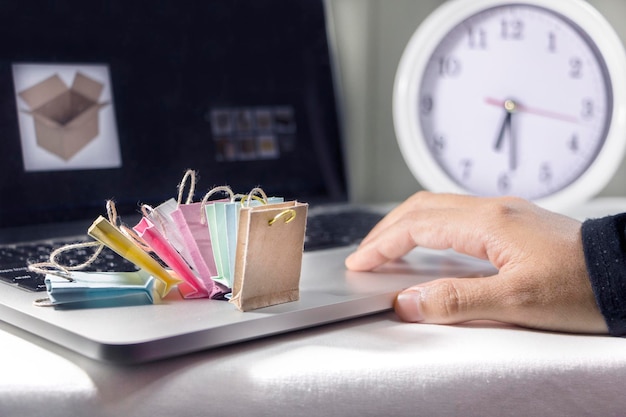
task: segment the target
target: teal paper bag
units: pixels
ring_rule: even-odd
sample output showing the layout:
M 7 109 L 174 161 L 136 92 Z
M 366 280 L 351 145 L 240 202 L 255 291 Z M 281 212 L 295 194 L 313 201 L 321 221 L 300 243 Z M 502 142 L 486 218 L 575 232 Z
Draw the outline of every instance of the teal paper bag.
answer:
M 135 272 L 71 272 L 71 280 L 51 274 L 46 275 L 45 281 L 48 293 L 49 304 L 57 308 L 63 308 L 72 309 L 153 304 L 154 278 L 144 271 L 140 270 Z
M 228 288 L 232 288 L 232 276 L 230 267 L 231 263 L 229 257 L 229 243 L 226 216 L 227 207 L 235 207 L 241 204 L 237 202 L 214 202 L 216 203 L 206 205 L 205 209 L 207 221 L 212 242 L 212 248 L 217 274 L 211 278 Z
M 239 217 L 239 210 L 243 207 L 257 207 L 263 205 L 276 204 L 284 202 L 283 197 L 269 197 L 262 201 L 251 199 L 243 204 L 239 201 L 216 201 L 215 203 L 205 206 L 206 217 L 212 242 L 212 247 L 217 273 L 212 279 L 229 288 L 233 287 L 234 268 L 236 255 L 237 233 Z

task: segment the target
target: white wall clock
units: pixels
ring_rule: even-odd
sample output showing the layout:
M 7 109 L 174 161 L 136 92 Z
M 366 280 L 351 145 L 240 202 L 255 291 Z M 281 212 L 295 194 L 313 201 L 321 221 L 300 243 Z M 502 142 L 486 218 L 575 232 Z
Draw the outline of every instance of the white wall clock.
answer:
M 413 174 L 425 188 L 439 192 L 455 192 L 482 195 L 518 195 L 553 209 L 567 208 L 586 200 L 601 190 L 612 177 L 622 161 L 626 143 L 626 57 L 621 41 L 609 24 L 596 10 L 582 0 L 453 0 L 440 6 L 421 24 L 408 43 L 399 64 L 394 87 L 393 107 L 394 125 L 402 153 Z

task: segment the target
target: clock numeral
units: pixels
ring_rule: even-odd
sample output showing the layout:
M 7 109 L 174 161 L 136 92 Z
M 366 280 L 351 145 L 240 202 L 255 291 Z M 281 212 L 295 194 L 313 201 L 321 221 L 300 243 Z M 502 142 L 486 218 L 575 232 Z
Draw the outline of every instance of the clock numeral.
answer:
M 574 133 L 570 139 L 567 143 L 567 147 L 574 153 L 577 153 L 579 149 L 579 140 L 578 135 Z
M 461 169 L 461 176 L 464 181 L 469 179 L 471 176 L 472 169 L 473 165 L 473 161 L 469 159 L 463 159 L 460 161 Z
M 430 114 L 433 108 L 433 101 L 432 96 L 428 95 L 424 95 L 421 99 L 419 104 L 419 108 L 422 114 L 426 115 Z
M 551 53 L 555 53 L 557 49 L 556 44 L 556 34 L 555 36 L 554 32 L 549 32 L 548 35 L 548 51 Z
M 551 180 L 553 176 L 551 166 L 547 163 L 545 163 L 540 166 L 539 175 L 539 181 L 543 183 L 549 183 Z
M 506 18 L 501 21 L 501 35 L 502 39 L 507 40 L 519 40 L 523 39 L 524 27 L 523 21 L 516 19 L 507 20 Z
M 480 28 L 476 30 L 473 26 L 468 29 L 468 45 L 470 49 L 486 49 L 486 35 L 487 35 L 485 30 Z
M 439 64 L 439 75 L 444 76 L 453 77 L 459 75 L 461 70 L 461 64 L 456 58 L 452 57 L 441 57 L 438 62 Z
M 445 148 L 446 143 L 444 137 L 440 135 L 435 134 L 432 138 L 430 144 L 431 149 L 434 155 L 439 155 L 442 153 Z
M 569 75 L 571 78 L 578 79 L 582 78 L 582 70 L 583 64 L 581 59 L 577 57 L 572 57 L 569 61 Z
M 511 185 L 510 178 L 508 174 L 507 173 L 503 173 L 498 177 L 497 186 L 498 189 L 501 194 L 505 194 L 509 192 Z
M 581 117 L 584 119 L 588 120 L 593 118 L 594 116 L 594 104 L 592 100 L 588 99 L 584 99 L 582 103 L 581 113 Z

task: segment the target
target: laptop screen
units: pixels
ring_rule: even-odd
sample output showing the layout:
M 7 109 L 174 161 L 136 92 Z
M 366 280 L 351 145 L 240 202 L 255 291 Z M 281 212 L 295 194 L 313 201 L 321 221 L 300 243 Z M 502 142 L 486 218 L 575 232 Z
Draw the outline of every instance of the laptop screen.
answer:
M 119 212 L 137 212 L 140 203 L 156 204 L 177 195 L 177 186 L 188 167 L 199 171 L 195 202 L 213 186 L 229 184 L 235 192 L 246 192 L 259 185 L 268 193 L 310 202 L 339 201 L 347 197 L 323 0 L 269 0 L 239 1 L 207 0 L 188 2 L 172 0 L 130 2 L 126 0 L 89 1 L 67 0 L 44 2 L 24 0 L 0 5 L 0 107 L 0 132 L 3 140 L 0 155 L 0 227 L 89 218 L 103 213 L 106 199 L 114 199 Z

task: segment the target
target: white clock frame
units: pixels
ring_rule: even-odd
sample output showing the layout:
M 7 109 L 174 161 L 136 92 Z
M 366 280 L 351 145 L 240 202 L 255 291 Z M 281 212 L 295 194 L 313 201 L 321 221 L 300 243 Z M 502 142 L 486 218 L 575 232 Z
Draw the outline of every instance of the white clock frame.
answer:
M 436 192 L 469 193 L 447 174 L 434 158 L 423 135 L 419 118 L 418 97 L 421 81 L 431 55 L 445 36 L 455 27 L 468 18 L 487 9 L 509 5 L 529 5 L 552 11 L 574 22 L 595 44 L 606 65 L 612 88 L 612 113 L 604 144 L 594 160 L 584 173 L 566 187 L 548 196 L 535 200 L 537 204 L 555 210 L 570 208 L 589 199 L 603 189 L 612 178 L 622 162 L 626 148 L 626 54 L 620 39 L 606 19 L 589 4 L 581 0 L 451 0 L 441 6 L 425 19 L 410 39 L 404 51 L 397 70 L 393 92 L 393 120 L 397 138 L 402 154 L 412 173 L 424 188 Z

